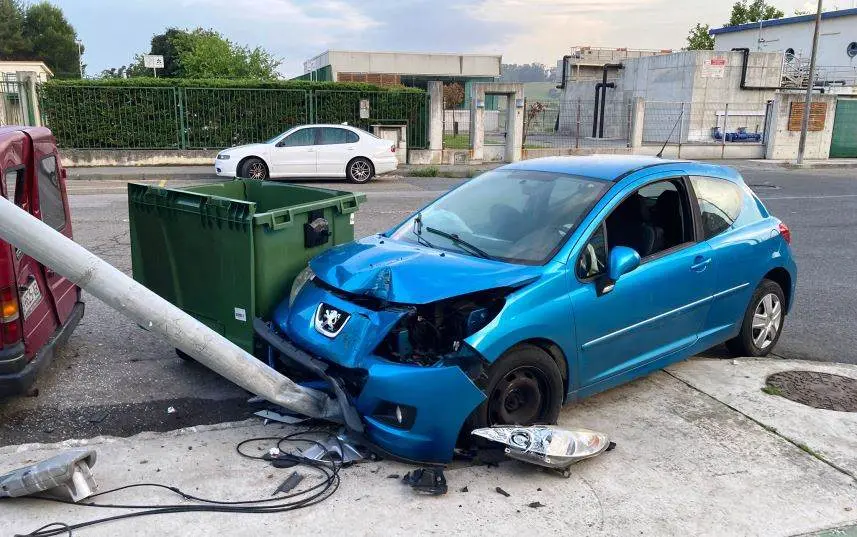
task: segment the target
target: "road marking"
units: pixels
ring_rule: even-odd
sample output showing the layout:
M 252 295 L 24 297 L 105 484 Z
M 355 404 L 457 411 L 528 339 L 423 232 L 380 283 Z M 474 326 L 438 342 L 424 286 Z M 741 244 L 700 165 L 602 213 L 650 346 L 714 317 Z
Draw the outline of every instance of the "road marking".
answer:
M 810 196 L 794 196 L 772 197 L 761 197 L 761 199 L 765 201 L 774 200 L 791 200 L 814 199 L 825 199 L 846 198 L 850 198 L 857 197 L 857 194 L 847 194 L 843 195 L 832 195 Z

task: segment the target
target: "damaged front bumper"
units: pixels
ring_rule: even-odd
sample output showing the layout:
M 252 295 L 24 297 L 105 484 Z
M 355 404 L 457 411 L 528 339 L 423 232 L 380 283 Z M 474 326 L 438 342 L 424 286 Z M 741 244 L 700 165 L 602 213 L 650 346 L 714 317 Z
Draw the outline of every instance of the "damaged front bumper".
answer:
M 416 461 L 443 462 L 450 460 L 461 429 L 466 419 L 486 397 L 461 367 L 440 362 L 430 366 L 397 363 L 374 354 L 374 350 L 403 313 L 394 309 L 374 310 L 359 306 L 310 283 L 299 295 L 290 308 L 285 301 L 274 314 L 274 327 L 257 319 L 255 323 L 256 332 L 284 356 L 327 382 L 342 406 L 346 424 L 354 431 L 361 431 L 369 441 L 397 457 Z M 349 316 L 333 338 L 316 329 L 316 315 L 320 304 L 326 304 Z

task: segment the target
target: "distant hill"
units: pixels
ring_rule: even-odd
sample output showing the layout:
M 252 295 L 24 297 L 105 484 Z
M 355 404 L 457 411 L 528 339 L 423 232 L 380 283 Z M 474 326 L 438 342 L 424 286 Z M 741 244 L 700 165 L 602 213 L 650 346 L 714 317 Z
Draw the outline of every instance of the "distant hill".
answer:
M 550 101 L 559 101 L 561 94 L 560 90 L 556 90 L 556 82 L 528 82 L 524 84 L 525 99 L 529 100 Z

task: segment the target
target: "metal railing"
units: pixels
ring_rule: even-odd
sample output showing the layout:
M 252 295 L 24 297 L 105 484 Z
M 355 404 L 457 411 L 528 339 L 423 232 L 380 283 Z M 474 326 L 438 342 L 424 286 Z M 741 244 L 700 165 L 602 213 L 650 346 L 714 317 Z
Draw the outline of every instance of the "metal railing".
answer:
M 27 124 L 27 113 L 24 107 L 25 97 L 24 98 L 25 87 L 23 83 L 16 81 L 4 80 L 0 80 L 0 107 L 0 125 L 22 125 Z
M 525 125 L 524 148 L 531 149 L 622 149 L 629 146 L 631 111 L 630 103 L 620 100 L 607 102 L 603 114 L 599 110 L 596 117 L 595 103 L 590 100 L 573 99 L 561 101 L 544 101 L 526 100 L 524 109 Z
M 765 132 L 769 111 L 767 102 L 756 103 L 698 102 L 646 101 L 645 106 L 641 140 L 645 144 L 705 144 L 740 143 L 762 143 L 765 139 Z
M 61 147 L 87 149 L 216 149 L 265 140 L 296 125 L 308 123 L 346 123 L 369 130 L 372 125 L 407 124 L 409 148 L 422 148 L 428 146 L 428 94 L 409 92 L 268 89 L 254 88 L 85 86 L 47 85 L 39 88 L 40 103 L 45 124 L 52 129 Z M 368 116 L 361 112 L 361 103 L 368 100 Z

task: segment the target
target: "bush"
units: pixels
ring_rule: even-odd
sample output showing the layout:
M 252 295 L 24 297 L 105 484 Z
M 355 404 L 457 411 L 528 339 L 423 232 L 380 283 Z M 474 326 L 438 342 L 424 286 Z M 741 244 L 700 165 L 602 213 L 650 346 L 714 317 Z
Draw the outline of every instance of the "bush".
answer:
M 407 172 L 407 176 L 418 177 L 437 177 L 439 173 L 439 168 L 432 166 L 428 167 L 422 168 L 417 168 Z

